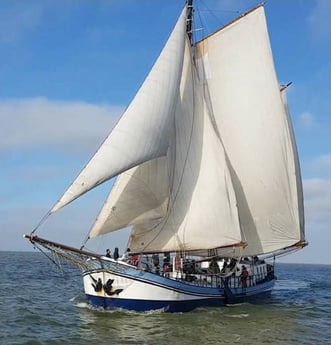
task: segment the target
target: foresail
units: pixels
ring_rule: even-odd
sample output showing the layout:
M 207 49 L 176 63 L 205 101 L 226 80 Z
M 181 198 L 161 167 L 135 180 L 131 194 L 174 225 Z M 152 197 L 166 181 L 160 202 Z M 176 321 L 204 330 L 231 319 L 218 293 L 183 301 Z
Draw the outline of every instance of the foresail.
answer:
M 128 226 L 161 219 L 166 215 L 169 192 L 169 176 L 166 157 L 160 157 L 133 168 L 121 174 L 118 178 L 90 233 L 90 238 L 121 229 Z
M 280 93 L 273 62 L 263 7 L 261 6 L 197 44 L 197 56 L 205 84 L 205 95 L 208 100 L 228 157 L 228 163 L 237 200 L 241 227 L 244 239 L 248 244 L 242 255 L 252 255 L 271 252 L 295 244 L 303 238 L 302 203 L 302 192 L 299 181 L 299 170 L 293 136 L 289 128 L 288 117 Z
M 186 24 L 186 9 L 184 8 L 173 31 L 155 64 L 146 79 L 128 108 L 110 134 L 87 165 L 53 208 L 51 212 L 56 211 L 91 189 L 111 178 L 138 165 L 157 157 L 165 155 L 168 148 L 169 134 L 173 119 L 179 91 L 179 87 L 183 61 Z
M 153 222 L 142 223 L 134 227 L 131 236 L 129 245 L 132 250 L 138 252 L 156 252 L 181 250 L 186 251 L 192 251 L 202 249 L 207 253 L 208 249 L 236 245 L 242 241 L 234 191 L 232 186 L 231 177 L 227 167 L 223 146 L 214 130 L 208 109 L 205 103 L 201 86 L 191 57 L 189 44 L 186 44 L 183 74 L 181 84 L 181 97 L 178 101 L 174 126 L 167 158 L 172 173 L 168 212 L 164 219 Z

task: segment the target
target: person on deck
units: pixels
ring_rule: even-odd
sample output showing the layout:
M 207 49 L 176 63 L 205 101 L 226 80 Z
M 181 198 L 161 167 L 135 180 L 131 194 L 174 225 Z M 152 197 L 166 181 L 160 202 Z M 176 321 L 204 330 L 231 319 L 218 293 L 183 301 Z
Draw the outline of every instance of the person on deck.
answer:
M 117 246 L 114 251 L 113 258 L 116 260 L 118 260 L 119 256 L 119 250 Z
M 243 265 L 242 267 L 241 278 L 242 287 L 245 288 L 247 288 L 247 284 L 248 272 L 246 266 Z
M 211 260 L 208 268 L 207 271 L 210 274 L 218 274 L 220 273 L 220 269 L 216 258 L 214 256 Z
M 130 252 L 130 248 L 127 248 L 126 252 L 124 253 L 120 259 L 122 261 L 128 262 L 127 261 L 129 260 Z
M 166 252 L 165 254 L 164 252 L 163 263 L 163 267 L 168 266 L 169 268 L 170 262 L 170 253 Z
M 110 249 L 106 249 L 106 257 L 111 258 L 111 253 Z
M 140 261 L 140 256 L 136 254 L 135 254 L 131 256 L 130 263 L 135 266 L 138 266 Z
M 175 271 L 181 271 L 182 269 L 182 256 L 180 252 L 176 252 L 175 261 Z
M 152 255 L 152 259 L 153 267 L 156 269 L 159 265 L 159 255 L 155 253 L 155 254 Z

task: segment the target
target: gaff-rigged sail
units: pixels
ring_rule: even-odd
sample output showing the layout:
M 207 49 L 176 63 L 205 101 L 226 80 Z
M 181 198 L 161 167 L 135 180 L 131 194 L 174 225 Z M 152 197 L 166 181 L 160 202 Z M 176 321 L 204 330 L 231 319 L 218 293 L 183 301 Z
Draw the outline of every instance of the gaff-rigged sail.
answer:
M 304 238 L 302 191 L 299 180 L 300 176 L 296 149 L 286 110 L 282 101 L 274 67 L 263 7 L 261 6 L 210 36 L 197 44 L 197 56 L 204 80 L 206 94 L 227 155 L 238 206 L 240 223 L 244 238 L 248 245 L 243 252 L 244 255 L 252 255 L 270 252 L 293 245 Z
M 111 212 L 103 210 L 108 216 L 100 234 L 133 224 L 130 246 L 132 250 L 143 252 L 186 250 L 206 255 L 213 249 L 226 248 L 214 252 L 220 255 L 251 255 L 267 253 L 292 246 L 304 240 L 303 201 L 299 163 L 293 133 L 285 100 L 281 96 L 274 68 L 263 8 L 258 8 L 197 44 L 196 57 L 200 80 L 197 75 L 196 66 L 191 58 L 190 47 L 186 45 L 180 88 L 180 97 L 177 101 L 172 133 L 169 137 L 169 148 L 164 161 L 164 170 L 158 169 L 159 181 L 165 178 L 167 188 L 163 189 L 168 195 L 162 194 L 156 184 L 150 183 L 150 187 L 155 195 L 163 195 L 158 199 L 150 197 L 141 188 L 125 188 L 120 197 L 125 200 L 136 200 L 136 207 L 126 201 L 122 205 L 127 211 L 117 208 L 114 195 L 119 194 L 116 186 L 109 200 L 113 200 Z M 136 185 L 133 175 L 129 178 L 121 176 L 118 181 L 126 181 L 125 186 Z M 244 240 L 248 246 L 237 251 L 227 248 L 235 245 Z M 135 215 L 117 223 L 120 214 Z M 142 165 L 137 168 L 141 175 L 149 176 L 150 172 L 140 173 L 146 168 Z M 159 202 L 149 203 L 161 199 L 167 203 L 167 207 Z M 144 205 L 150 205 L 147 213 Z M 92 230 L 91 235 L 97 234 Z
M 207 255 L 237 256 L 263 254 L 291 247 L 304 241 L 303 198 L 299 165 L 296 147 L 284 94 L 280 93 L 272 56 L 263 7 L 260 6 L 196 44 L 193 57 L 190 43 L 186 30 L 186 10 L 183 11 L 164 49 L 137 95 L 117 125 L 96 154 L 54 208 L 53 212 L 114 175 L 120 175 L 90 233 L 91 238 L 132 225 L 132 231 L 129 243 L 131 250 L 146 253 L 182 250 Z
M 173 122 L 174 113 L 178 95 L 183 60 L 186 25 L 186 10 L 185 7 L 175 27 L 159 57 L 134 99 L 113 130 L 87 165 L 53 208 L 51 212 L 56 211 L 96 186 L 126 170 L 152 159 L 166 154 L 168 146 L 170 130 Z

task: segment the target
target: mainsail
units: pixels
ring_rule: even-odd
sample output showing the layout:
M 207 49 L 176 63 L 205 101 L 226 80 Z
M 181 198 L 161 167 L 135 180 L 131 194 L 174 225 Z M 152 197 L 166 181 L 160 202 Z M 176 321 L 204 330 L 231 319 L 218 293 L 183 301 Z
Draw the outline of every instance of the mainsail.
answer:
M 92 188 L 117 175 L 117 180 L 90 233 L 91 238 L 132 225 L 132 231 L 129 244 L 132 251 L 148 253 L 183 250 L 208 256 L 214 249 L 216 254 L 247 256 L 268 253 L 293 246 L 304 239 L 303 201 L 299 162 L 284 92 L 280 92 L 272 57 L 263 6 L 260 6 L 197 43 L 192 56 L 191 43 L 186 32 L 186 10 L 184 9 L 168 41 L 150 73 L 134 99 L 114 129 L 88 164 L 52 210 L 56 211 Z
M 274 67 L 264 12 L 264 8 L 260 6 L 197 44 L 197 53 L 205 84 L 206 92 L 218 130 L 226 151 L 237 201 L 240 221 L 243 236 L 248 245 L 243 252 L 244 256 L 271 252 L 292 245 L 302 240 L 303 224 L 300 220 L 303 207 L 302 202 L 302 191 L 300 187 L 298 167 L 295 163 L 297 156 L 286 112 L 282 100 Z

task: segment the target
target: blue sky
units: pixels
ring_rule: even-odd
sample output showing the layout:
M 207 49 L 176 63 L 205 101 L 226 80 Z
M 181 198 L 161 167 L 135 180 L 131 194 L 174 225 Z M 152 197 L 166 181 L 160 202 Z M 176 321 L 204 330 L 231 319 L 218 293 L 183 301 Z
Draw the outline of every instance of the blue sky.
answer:
M 56 0 L 0 0 L 0 151 L 1 166 L 0 199 L 0 250 L 32 250 L 30 244 L 22 238 L 23 233 L 29 233 L 70 184 L 102 141 L 134 95 L 163 46 L 184 2 L 180 0 L 163 1 L 159 0 Z M 269 0 L 265 7 L 278 78 L 281 83 L 294 82 L 287 92 L 301 161 L 304 188 L 307 236 L 309 247 L 284 259 L 288 262 L 331 263 L 331 252 L 329 248 L 331 216 L 331 43 L 331 25 L 330 20 L 331 0 Z M 110 183 L 92 192 L 52 217 L 40 230 L 39 235 L 79 246 L 93 221 L 110 187 Z M 217 11 L 206 32 L 256 5 L 259 1 L 241 0 L 206 0 L 195 2 Z M 100 239 L 93 249 L 104 251 L 105 247 L 125 246 L 127 233 Z M 201 16 L 208 16 L 208 12 L 202 11 Z

